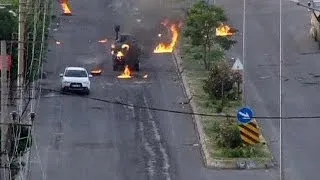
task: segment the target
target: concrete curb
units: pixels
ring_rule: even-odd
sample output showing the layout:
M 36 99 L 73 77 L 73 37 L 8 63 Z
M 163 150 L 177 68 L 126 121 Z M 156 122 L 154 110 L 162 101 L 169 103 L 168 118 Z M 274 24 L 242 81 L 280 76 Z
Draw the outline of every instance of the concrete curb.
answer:
M 203 131 L 203 127 L 201 121 L 201 117 L 198 115 L 193 115 L 194 124 L 196 129 L 198 133 L 197 132 L 199 139 L 200 145 L 202 157 L 203 157 L 205 166 L 208 166 L 209 163 L 210 165 L 213 160 L 212 160 L 208 151 L 206 147 L 205 141 L 206 139 L 205 135 Z M 183 72 L 183 68 L 182 61 L 181 57 L 179 56 L 177 52 L 179 50 L 175 50 L 173 53 L 173 56 L 174 62 L 178 71 L 178 73 L 182 81 L 182 84 L 184 88 L 184 91 L 188 99 L 191 99 L 190 101 L 190 105 L 193 112 L 196 112 L 197 108 L 193 99 L 190 98 L 192 97 L 191 94 L 186 77 Z
M 194 124 L 197 131 L 198 136 L 200 144 L 201 152 L 203 158 L 204 164 L 207 168 L 226 169 L 262 169 L 269 168 L 274 166 L 273 158 L 264 158 L 250 159 L 246 158 L 224 159 L 216 159 L 211 157 L 209 152 L 206 146 L 206 135 L 205 135 L 202 123 L 201 116 L 197 115 L 193 115 Z M 190 101 L 190 105 L 193 112 L 199 112 L 197 108 L 196 104 L 192 98 L 192 97 L 187 78 L 184 72 L 183 62 L 179 54 L 179 49 L 177 49 L 173 52 L 172 56 L 179 75 L 181 79 L 185 94 Z M 265 141 L 262 135 L 261 138 L 265 143 Z

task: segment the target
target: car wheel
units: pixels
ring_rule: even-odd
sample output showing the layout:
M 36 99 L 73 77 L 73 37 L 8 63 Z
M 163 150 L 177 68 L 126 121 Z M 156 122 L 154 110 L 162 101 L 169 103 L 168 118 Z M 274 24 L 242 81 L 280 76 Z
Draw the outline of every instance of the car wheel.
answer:
M 90 94 L 90 90 L 89 89 L 85 89 L 84 91 L 85 95 L 89 95 Z

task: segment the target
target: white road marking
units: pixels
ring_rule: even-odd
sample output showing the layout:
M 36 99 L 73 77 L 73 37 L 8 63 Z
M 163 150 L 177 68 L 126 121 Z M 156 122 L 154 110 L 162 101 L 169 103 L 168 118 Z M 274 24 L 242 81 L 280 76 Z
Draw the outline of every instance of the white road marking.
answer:
M 149 105 L 147 101 L 145 96 L 143 97 L 144 101 L 145 105 L 146 105 L 147 109 L 146 109 L 149 116 L 149 123 L 151 123 L 152 127 L 152 129 L 156 138 L 156 139 L 159 144 L 159 146 L 161 153 L 163 157 L 163 167 L 164 173 L 166 176 L 166 180 L 171 180 L 170 176 L 169 171 L 170 166 L 169 161 L 168 155 L 164 147 L 161 142 L 161 138 L 160 134 L 159 129 L 156 124 L 154 120 L 153 116 L 149 108 Z
M 51 92 L 43 96 L 43 98 L 48 98 L 52 97 L 61 96 L 59 95 L 58 94 L 54 92 Z
M 132 115 L 133 119 L 134 118 L 136 117 L 133 105 L 132 103 L 129 103 L 130 106 L 124 106 L 126 107 L 131 111 Z
M 147 143 L 146 138 L 144 134 L 144 127 L 143 122 L 140 121 L 139 124 L 139 131 L 141 132 L 142 136 L 142 141 L 144 145 L 145 150 L 147 151 L 151 158 L 149 159 L 147 164 L 148 168 L 147 167 L 150 178 L 152 178 L 154 174 L 155 169 L 154 164 L 156 161 L 156 157 L 155 159 L 156 154 L 155 153 L 148 142 Z

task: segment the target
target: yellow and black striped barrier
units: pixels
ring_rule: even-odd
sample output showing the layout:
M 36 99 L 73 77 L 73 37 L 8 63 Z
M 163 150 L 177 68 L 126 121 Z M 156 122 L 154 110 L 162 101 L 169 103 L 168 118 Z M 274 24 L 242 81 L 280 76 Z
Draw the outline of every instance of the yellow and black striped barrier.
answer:
M 260 130 L 255 119 L 254 120 L 246 124 L 239 124 L 240 135 L 242 140 L 244 144 L 248 145 L 252 145 L 257 144 L 261 142 L 261 135 Z

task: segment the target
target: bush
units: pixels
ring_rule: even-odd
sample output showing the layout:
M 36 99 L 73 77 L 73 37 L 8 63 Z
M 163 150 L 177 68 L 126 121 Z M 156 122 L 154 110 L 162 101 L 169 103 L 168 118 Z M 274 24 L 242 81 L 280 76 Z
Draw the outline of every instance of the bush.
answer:
M 224 108 L 223 103 L 219 104 L 216 106 L 216 113 L 222 113 Z
M 261 147 L 258 147 L 261 145 L 257 145 L 253 146 L 249 146 L 239 147 L 233 149 L 223 148 L 221 152 L 221 156 L 228 158 L 248 158 L 263 157 L 267 155 L 266 152 L 263 152 Z
M 214 121 L 212 125 L 208 128 L 206 129 L 206 133 L 208 136 L 213 138 L 214 145 L 217 147 L 217 153 L 216 155 L 220 157 L 231 158 L 245 158 L 264 157 L 268 154 L 262 150 L 264 149 L 262 147 L 261 149 L 261 144 L 259 144 L 251 146 L 243 146 L 241 137 L 240 136 L 240 131 L 239 131 L 237 123 L 232 119 L 227 119 L 224 121 Z
M 207 80 L 204 80 L 204 84 L 203 88 L 204 90 L 209 96 L 211 100 L 222 100 L 227 99 L 232 100 L 236 99 L 234 91 L 234 85 L 237 83 L 235 82 L 240 83 L 241 79 L 241 75 L 240 74 L 233 71 L 227 61 L 220 61 L 216 63 L 215 63 L 212 68 L 210 72 L 209 76 Z
M 238 125 L 231 119 L 226 119 L 226 120 L 221 122 L 215 121 L 213 125 L 212 126 L 211 131 L 213 131 L 213 138 L 214 138 L 216 143 L 219 148 L 229 148 L 234 149 L 241 146 L 242 145 L 242 141 L 240 136 L 240 132 L 238 128 Z

